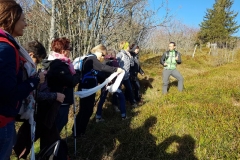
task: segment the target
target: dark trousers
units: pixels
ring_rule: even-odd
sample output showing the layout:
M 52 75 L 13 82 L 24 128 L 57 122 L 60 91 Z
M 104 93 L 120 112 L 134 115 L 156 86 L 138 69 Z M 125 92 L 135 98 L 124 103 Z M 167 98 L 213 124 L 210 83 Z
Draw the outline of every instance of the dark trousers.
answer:
M 137 77 L 135 77 L 129 81 L 131 82 L 133 88 L 134 96 L 135 99 L 138 103 L 141 99 L 140 92 L 140 85 L 139 81 Z
M 58 112 L 56 119 L 56 125 L 59 132 L 60 133 L 65 125 L 66 125 L 68 121 L 68 117 L 70 105 L 61 105 Z
M 91 116 L 92 115 L 95 101 L 95 95 L 96 95 L 95 93 L 87 97 L 83 98 L 80 99 L 80 107 L 79 112 L 76 117 L 76 135 L 81 135 L 85 134 L 86 129 Z
M 14 150 L 18 158 L 21 154 L 23 155 L 20 157 L 26 159 L 28 155 L 30 152 L 32 144 L 31 139 L 31 127 L 28 121 L 25 121 L 21 126 L 18 131 L 17 139 L 16 143 L 14 147 Z M 40 138 L 40 150 L 44 149 L 44 148 L 49 146 L 56 141 L 60 139 L 60 137 L 57 128 L 55 124 L 50 128 L 46 127 L 45 125 L 40 122 L 37 121 L 36 125 L 35 136 L 35 141 Z M 22 151 L 24 151 L 25 148 L 25 152 Z M 23 154 L 21 153 L 23 152 Z
M 132 88 L 130 81 L 130 79 L 126 79 L 128 80 L 123 80 L 122 83 L 124 85 L 125 89 L 125 96 L 126 100 L 130 101 L 131 105 L 135 104 L 136 103 L 136 99 L 135 101 Z
M 41 124 L 37 124 L 36 129 L 36 135 L 35 139 L 36 141 L 39 137 L 40 139 L 40 150 L 44 149 L 44 148 L 49 146 L 56 141 L 60 139 L 60 136 L 58 131 L 56 125 L 53 125 L 53 127 L 49 129 L 50 128 L 48 128 L 44 125 L 40 123 Z

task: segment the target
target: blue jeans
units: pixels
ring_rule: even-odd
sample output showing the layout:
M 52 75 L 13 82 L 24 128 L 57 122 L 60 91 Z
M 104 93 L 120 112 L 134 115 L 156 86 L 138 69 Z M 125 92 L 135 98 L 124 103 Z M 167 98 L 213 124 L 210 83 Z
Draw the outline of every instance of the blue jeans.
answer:
M 68 121 L 68 117 L 70 105 L 61 105 L 59 108 L 58 114 L 55 121 L 56 123 L 57 128 L 59 132 L 60 133 L 65 125 L 66 125 Z
M 101 93 L 99 102 L 97 107 L 96 118 L 101 118 L 102 112 L 102 108 L 108 93 L 107 89 L 106 91 L 105 88 L 105 87 L 101 89 Z
M 9 160 L 12 152 L 12 149 L 15 143 L 16 139 L 16 138 L 15 121 L 11 121 L 13 122 L 9 122 L 5 127 L 1 128 L 0 129 L 0 160 Z
M 122 92 L 115 92 L 113 95 L 113 105 L 119 106 L 120 107 L 119 108 L 121 112 L 121 116 L 124 117 L 126 116 L 126 106 L 125 97 L 122 91 L 120 90 Z M 117 102 L 119 101 L 119 105 L 118 104 Z
M 121 92 L 115 92 L 113 95 L 112 104 L 116 106 L 118 106 L 118 100 L 119 102 L 119 107 L 121 112 L 121 116 L 124 117 L 126 116 L 126 112 L 125 99 L 124 94 Z M 102 108 L 108 93 L 109 92 L 104 90 L 106 89 L 102 90 L 104 89 L 101 90 L 100 100 L 97 107 L 96 118 L 101 118 L 102 112 Z
M 126 90 L 125 91 L 125 95 L 126 99 L 130 101 L 131 105 L 135 104 L 136 103 L 136 99 L 135 101 L 133 94 L 133 91 L 130 80 L 128 78 L 127 80 L 123 80 L 122 83 L 124 86 Z

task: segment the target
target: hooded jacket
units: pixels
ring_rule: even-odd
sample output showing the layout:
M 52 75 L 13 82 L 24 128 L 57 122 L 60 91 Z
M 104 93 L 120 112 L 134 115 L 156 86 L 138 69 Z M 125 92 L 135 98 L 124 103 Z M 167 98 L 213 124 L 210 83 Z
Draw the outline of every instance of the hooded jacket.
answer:
M 123 80 L 127 80 L 129 78 L 130 74 L 130 67 L 134 65 L 134 63 L 133 59 L 130 54 L 126 53 L 126 51 L 125 50 L 121 50 L 116 56 L 117 62 L 118 60 L 119 65 L 125 72 L 125 74 Z

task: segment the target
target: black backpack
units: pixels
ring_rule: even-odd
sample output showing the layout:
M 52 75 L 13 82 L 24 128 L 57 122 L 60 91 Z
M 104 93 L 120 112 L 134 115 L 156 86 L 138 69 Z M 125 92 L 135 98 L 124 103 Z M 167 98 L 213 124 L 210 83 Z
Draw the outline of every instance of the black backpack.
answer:
M 62 140 L 58 140 L 48 147 L 45 148 L 39 152 L 36 156 L 36 160 L 66 160 L 70 159 L 68 157 L 68 148 L 66 142 L 67 141 Z

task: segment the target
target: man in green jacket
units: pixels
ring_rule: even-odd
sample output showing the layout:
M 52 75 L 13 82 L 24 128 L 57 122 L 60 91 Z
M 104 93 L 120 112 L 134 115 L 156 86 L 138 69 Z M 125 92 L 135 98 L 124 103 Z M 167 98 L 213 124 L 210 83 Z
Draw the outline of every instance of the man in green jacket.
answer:
M 163 91 L 162 89 L 163 94 L 166 94 L 167 92 L 169 81 L 169 77 L 171 76 L 175 77 L 178 81 L 178 90 L 181 91 L 183 90 L 183 82 L 184 80 L 182 76 L 178 70 L 176 68 L 177 64 L 181 64 L 181 54 L 177 51 L 175 50 L 176 46 L 175 42 L 170 42 L 169 45 L 169 50 L 165 52 L 162 56 L 160 60 L 160 63 L 164 66 L 163 75 L 162 74 L 163 80 Z

